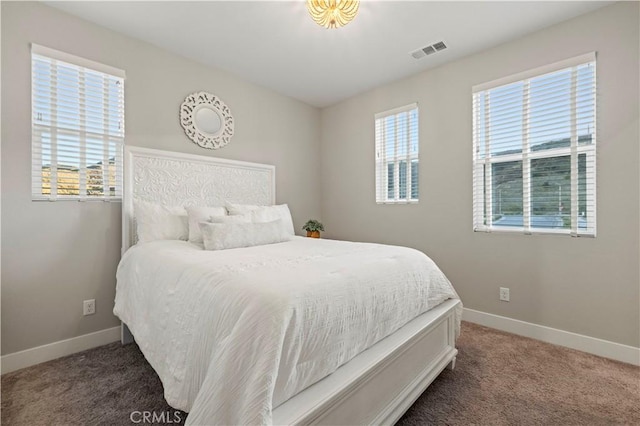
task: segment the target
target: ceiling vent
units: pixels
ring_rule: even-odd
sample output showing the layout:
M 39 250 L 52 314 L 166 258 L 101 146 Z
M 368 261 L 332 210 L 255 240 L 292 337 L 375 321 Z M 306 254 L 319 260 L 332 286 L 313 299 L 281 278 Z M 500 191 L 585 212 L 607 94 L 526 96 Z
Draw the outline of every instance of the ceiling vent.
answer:
M 419 59 L 428 55 L 438 52 L 447 48 L 446 44 L 442 41 L 441 41 L 425 47 L 417 50 L 410 53 L 414 59 Z

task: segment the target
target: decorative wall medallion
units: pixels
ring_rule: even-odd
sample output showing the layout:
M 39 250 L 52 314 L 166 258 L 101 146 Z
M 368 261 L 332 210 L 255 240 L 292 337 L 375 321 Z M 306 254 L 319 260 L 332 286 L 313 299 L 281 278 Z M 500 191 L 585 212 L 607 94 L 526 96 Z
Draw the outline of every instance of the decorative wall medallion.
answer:
M 186 97 L 180 108 L 180 122 L 187 136 L 195 143 L 201 147 L 209 149 L 218 149 L 228 144 L 234 133 L 234 121 L 229 108 L 219 97 L 207 92 L 194 92 Z

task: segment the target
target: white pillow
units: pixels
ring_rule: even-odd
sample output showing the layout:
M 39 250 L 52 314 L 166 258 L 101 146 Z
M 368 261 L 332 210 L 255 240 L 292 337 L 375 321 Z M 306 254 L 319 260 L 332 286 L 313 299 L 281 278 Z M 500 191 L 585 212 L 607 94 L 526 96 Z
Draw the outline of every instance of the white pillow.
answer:
M 205 250 L 220 250 L 271 244 L 290 240 L 291 238 L 284 230 L 281 221 L 277 221 L 258 223 L 221 223 L 201 222 L 200 226 L 203 236 Z
M 237 204 L 226 202 L 225 206 L 230 216 L 231 215 L 246 215 L 251 213 L 251 211 L 258 209 L 265 206 L 250 205 L 242 204 Z
M 188 228 L 187 211 L 181 206 L 165 206 L 158 204 L 135 199 L 134 204 L 134 210 L 136 221 L 138 242 L 146 242 L 158 240 L 187 240 L 189 235 Z
M 212 217 L 226 216 L 227 212 L 224 207 L 213 207 L 194 206 L 190 207 L 186 207 L 186 211 L 188 216 L 188 240 L 193 243 L 203 243 L 203 239 L 199 224 L 200 222 L 207 221 Z
M 268 222 L 281 219 L 286 232 L 291 235 L 295 235 L 294 227 L 290 211 L 287 204 L 270 206 L 243 205 L 239 204 L 226 203 L 226 207 L 230 215 L 251 215 L 253 222 Z
M 208 218 L 207 222 L 216 223 L 251 223 L 252 219 L 250 215 L 237 215 L 233 216 L 212 216 Z
M 289 235 L 295 235 L 294 227 L 290 211 L 287 204 L 279 205 L 258 208 L 251 211 L 251 217 L 254 222 L 268 222 L 280 219 L 285 230 Z

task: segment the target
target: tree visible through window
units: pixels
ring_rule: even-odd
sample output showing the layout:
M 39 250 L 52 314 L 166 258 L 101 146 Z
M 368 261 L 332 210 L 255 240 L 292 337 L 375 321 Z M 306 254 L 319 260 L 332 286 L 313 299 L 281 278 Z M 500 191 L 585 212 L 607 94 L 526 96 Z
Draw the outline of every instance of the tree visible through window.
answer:
M 419 197 L 419 163 L 418 108 L 416 104 L 411 105 L 376 114 L 375 120 L 376 190 L 376 203 L 400 203 L 417 202 Z
M 124 73 L 120 70 L 40 46 L 32 45 L 32 195 L 34 199 L 122 199 L 122 148 L 124 137 Z
M 521 229 L 527 232 L 563 232 L 575 235 L 595 235 L 595 179 L 596 105 L 595 54 L 590 54 L 526 73 L 526 78 L 511 77 L 507 83 L 489 84 L 474 89 L 473 99 L 474 121 L 474 229 L 486 231 L 494 230 Z

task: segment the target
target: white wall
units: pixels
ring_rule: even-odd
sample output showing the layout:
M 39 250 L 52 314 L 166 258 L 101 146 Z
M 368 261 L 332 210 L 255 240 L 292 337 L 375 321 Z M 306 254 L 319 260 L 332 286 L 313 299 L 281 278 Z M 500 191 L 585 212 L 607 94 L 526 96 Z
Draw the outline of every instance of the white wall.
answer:
M 243 81 L 225 72 L 203 66 L 150 45 L 124 36 L 38 3 L 2 2 L 2 82 L 2 307 L 2 355 L 119 325 L 112 312 L 115 289 L 115 270 L 120 257 L 121 235 L 121 204 L 97 202 L 31 202 L 30 107 L 30 42 L 37 43 L 126 70 L 125 96 L 126 108 L 126 144 L 277 165 L 277 203 L 289 203 L 297 231 L 308 218 L 319 216 L 319 165 L 316 159 L 319 154 L 320 114 L 318 109 Z M 187 94 L 201 90 L 213 92 L 228 104 L 235 118 L 235 134 L 229 145 L 215 152 L 199 148 L 185 136 L 179 123 L 179 106 Z M 82 300 L 96 298 L 97 314 L 92 316 L 82 317 Z
M 632 346 L 640 347 L 639 206 L 639 11 L 638 2 L 620 2 L 480 53 L 375 89 L 322 111 L 322 218 L 329 237 L 407 245 L 424 251 L 440 265 L 457 289 L 466 307 Z M 536 236 L 472 233 L 472 126 L 471 89 L 473 85 L 582 54 L 597 50 L 598 107 L 597 198 L 598 234 L 596 239 L 561 236 Z M 374 113 L 418 101 L 420 110 L 420 201 L 418 205 L 376 205 L 374 187 Z M 498 301 L 498 288 L 502 286 L 511 288 L 511 303 Z

